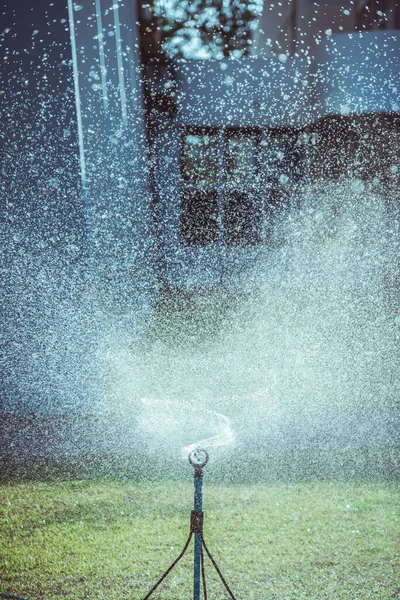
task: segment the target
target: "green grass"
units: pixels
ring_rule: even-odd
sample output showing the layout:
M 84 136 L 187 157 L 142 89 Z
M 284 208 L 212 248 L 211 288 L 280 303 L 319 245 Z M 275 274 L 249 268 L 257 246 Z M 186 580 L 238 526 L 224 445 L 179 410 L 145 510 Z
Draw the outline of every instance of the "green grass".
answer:
M 205 514 L 205 539 L 238 600 L 293 600 L 297 599 L 384 600 L 400 597 L 399 563 L 400 537 L 399 485 L 395 483 L 320 482 L 224 485 L 211 484 L 206 478 L 204 492 Z M 30 598 L 140 599 L 179 553 L 187 538 L 194 491 L 190 482 L 151 482 L 74 480 L 59 482 L 28 482 L 3 483 L 0 489 L 0 592 L 17 594 Z M 165 600 L 188 600 L 191 596 L 191 569 L 192 553 L 192 548 L 153 598 Z M 222 587 L 206 562 L 210 600 L 219 600 L 224 597 Z

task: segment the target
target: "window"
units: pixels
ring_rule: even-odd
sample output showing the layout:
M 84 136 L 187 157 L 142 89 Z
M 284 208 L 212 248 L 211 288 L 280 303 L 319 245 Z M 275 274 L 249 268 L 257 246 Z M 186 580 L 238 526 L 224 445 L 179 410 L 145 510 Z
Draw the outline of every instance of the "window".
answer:
M 181 202 L 181 229 L 180 234 L 181 242 L 187 245 L 207 245 L 217 242 L 219 238 L 219 204 L 218 197 L 219 135 L 217 129 L 197 129 L 186 131 L 182 138 L 181 171 L 184 187 Z
M 241 246 L 255 244 L 260 242 L 261 222 L 259 187 L 257 184 L 259 172 L 258 157 L 260 134 L 258 130 L 228 130 L 224 133 L 223 156 L 223 169 L 224 179 L 222 196 L 223 200 L 223 237 L 227 245 L 234 246 Z
M 197 134 L 191 133 L 185 135 L 183 140 L 182 171 L 184 182 L 198 186 L 216 185 L 218 177 L 218 131 L 212 130 L 206 133 L 197 132 Z
M 279 132 L 264 134 L 257 128 L 226 128 L 222 130 L 207 128 L 183 130 L 181 167 L 183 190 L 181 201 L 181 243 L 187 245 L 204 245 L 220 243 L 230 246 L 247 246 L 270 240 L 273 224 L 285 203 L 287 185 L 296 177 L 298 166 L 293 149 L 293 139 Z
M 257 157 L 259 140 L 257 135 L 250 135 L 237 130 L 230 131 L 228 130 L 225 135 L 226 139 L 226 149 L 225 164 L 226 180 L 228 185 L 245 185 L 253 181 L 257 171 Z
M 279 129 L 266 131 L 263 136 L 260 147 L 260 168 L 262 175 L 263 198 L 264 232 L 264 240 L 272 241 L 278 220 L 288 208 L 290 191 L 293 187 L 302 177 L 302 149 L 301 138 L 295 133 Z
M 206 245 L 218 241 L 218 199 L 216 190 L 198 189 L 189 187 L 183 192 L 181 207 L 181 240 L 188 245 Z

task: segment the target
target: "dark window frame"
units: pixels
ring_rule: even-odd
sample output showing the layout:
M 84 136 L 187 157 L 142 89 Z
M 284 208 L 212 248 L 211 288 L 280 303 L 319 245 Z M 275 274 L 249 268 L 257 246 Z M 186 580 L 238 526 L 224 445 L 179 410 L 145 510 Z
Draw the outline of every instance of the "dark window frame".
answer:
M 181 246 L 208 246 L 220 242 L 220 230 L 218 196 L 217 189 L 219 184 L 209 184 L 197 185 L 191 181 L 185 175 L 184 167 L 186 162 L 185 155 L 186 143 L 185 138 L 189 135 L 206 135 L 219 136 L 220 128 L 207 126 L 194 126 L 186 127 L 184 126 L 180 128 L 180 188 L 181 186 L 179 217 L 180 225 L 179 237 Z M 199 198 L 203 197 L 201 204 L 206 205 L 207 203 L 206 195 L 209 195 L 208 202 L 211 206 L 216 203 L 216 221 L 207 227 L 199 225 L 197 218 L 197 211 L 196 207 L 192 211 L 185 209 L 185 205 L 190 207 L 191 199 L 197 194 Z
M 187 135 L 192 135 L 196 136 L 207 135 L 219 137 L 220 128 L 207 126 L 197 126 L 195 127 L 191 126 L 189 127 L 182 127 L 180 133 L 180 169 L 181 181 L 186 185 L 194 185 L 196 184 L 191 184 L 189 180 L 185 177 L 184 173 L 185 155 L 185 139 Z
M 217 126 L 181 126 L 180 133 L 181 194 L 180 219 L 180 243 L 184 246 L 202 246 L 218 243 L 226 246 L 247 247 L 270 241 L 262 238 L 262 222 L 269 213 L 269 204 L 262 199 L 259 192 L 255 189 L 251 189 L 228 182 L 226 163 L 228 150 L 229 138 L 239 134 L 256 138 L 255 169 L 255 179 L 261 181 L 261 174 L 262 164 L 261 155 L 263 148 L 261 143 L 266 132 L 270 138 L 285 138 L 294 144 L 299 135 L 299 131 L 292 128 L 271 128 L 267 129 L 257 126 L 242 127 L 238 126 L 218 127 Z M 219 175 L 215 184 L 199 185 L 192 183 L 184 174 L 186 135 L 215 135 L 221 138 L 222 146 L 218 147 L 218 163 Z M 197 234 L 190 235 L 191 225 L 183 221 L 184 215 L 183 206 L 189 199 L 190 194 L 195 194 L 197 189 L 199 196 L 206 194 L 215 195 L 218 214 L 212 225 L 216 226 L 218 230 L 215 235 L 204 231 Z M 232 201 L 231 206 L 237 204 L 236 213 L 238 218 L 236 224 L 231 211 L 228 218 L 225 214 L 225 209 L 228 203 L 227 197 L 228 193 Z M 193 210 L 192 215 L 188 215 L 189 222 L 195 223 L 196 210 Z M 271 190 L 271 198 L 281 194 L 280 190 Z M 195 232 L 196 226 L 192 225 Z
M 255 139 L 255 152 L 254 175 L 255 181 L 260 175 L 260 157 L 262 134 L 262 128 L 254 126 L 246 127 L 224 127 L 223 146 L 223 167 L 221 191 L 223 208 L 222 231 L 225 244 L 230 247 L 250 247 L 261 243 L 262 212 L 260 194 L 258 190 L 250 189 L 244 183 L 238 184 L 228 179 L 228 170 L 229 140 L 238 135 Z

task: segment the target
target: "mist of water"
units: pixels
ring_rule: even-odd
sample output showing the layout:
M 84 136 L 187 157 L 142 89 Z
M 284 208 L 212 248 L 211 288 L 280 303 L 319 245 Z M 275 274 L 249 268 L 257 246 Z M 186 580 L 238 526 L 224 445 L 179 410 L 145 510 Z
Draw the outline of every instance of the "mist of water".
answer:
M 215 289 L 191 291 L 183 302 L 165 302 L 156 295 L 135 289 L 134 276 L 116 284 L 115 272 L 132 272 L 132 261 L 109 258 L 106 266 L 99 261 L 88 269 L 89 240 L 81 198 L 76 116 L 69 47 L 70 35 L 65 16 L 48 14 L 44 32 L 34 29 L 23 53 L 9 27 L 0 37 L 9 65 L 9 80 L 1 93 L 7 126 L 0 136 L 3 144 L 0 238 L 2 272 L 1 409 L 5 414 L 74 415 L 83 433 L 76 438 L 71 424 L 47 449 L 47 454 L 106 452 L 129 453 L 139 448 L 179 456 L 199 444 L 214 451 L 288 449 L 319 446 L 384 444 L 398 441 L 400 383 L 398 374 L 400 313 L 399 288 L 399 232 L 398 196 L 374 183 L 368 184 L 350 177 L 341 183 L 315 182 L 293 193 L 289 209 L 277 219 L 272 243 L 240 277 Z M 101 239 L 112 248 L 115 241 L 105 212 L 96 216 L 103 223 Z M 129 208 L 119 187 L 111 199 L 125 208 L 118 217 L 122 222 Z M 92 435 L 86 417 L 102 419 L 102 426 Z M 55 29 L 60 41 L 35 48 Z M 22 431 L 17 453 L 28 447 Z M 134 237 L 131 220 L 126 226 L 127 236 Z M 134 242 L 141 249 L 142 238 Z
M 273 245 L 243 276 L 240 285 L 194 292 L 186 304 L 163 303 L 156 299 L 125 304 L 123 309 L 81 270 L 48 249 L 42 255 L 6 248 L 10 276 L 4 297 L 3 406 L 7 411 L 65 415 L 74 413 L 102 418 L 103 426 L 83 446 L 83 452 L 128 454 L 137 450 L 180 457 L 199 444 L 215 453 L 230 451 L 294 450 L 303 448 L 381 445 L 398 442 L 400 309 L 398 291 L 399 221 L 392 202 L 373 187 L 357 180 L 304 187 L 292 199 L 291 207 L 276 224 L 282 243 Z M 57 440 L 57 453 L 82 452 L 82 437 L 71 444 L 72 429 Z M 23 243 L 16 238 L 14 249 Z
M 140 345 L 133 344 L 120 355 L 110 356 L 113 372 L 108 405 L 122 412 L 137 412 L 140 429 L 147 435 L 149 446 L 168 448 L 173 452 L 197 442 L 205 446 L 231 443 L 248 450 L 286 448 L 304 445 L 365 445 L 385 442 L 388 415 L 397 408 L 400 389 L 398 370 L 399 356 L 398 221 L 383 195 L 360 181 L 351 181 L 304 188 L 293 200 L 293 208 L 281 218 L 280 231 L 285 243 L 274 249 L 247 274 L 238 291 L 233 289 L 197 297 L 197 306 L 192 310 L 178 314 L 166 309 L 154 332 Z M 230 297 L 230 305 L 221 319 L 221 299 L 226 292 Z M 162 319 L 176 322 L 173 326 L 163 330 Z

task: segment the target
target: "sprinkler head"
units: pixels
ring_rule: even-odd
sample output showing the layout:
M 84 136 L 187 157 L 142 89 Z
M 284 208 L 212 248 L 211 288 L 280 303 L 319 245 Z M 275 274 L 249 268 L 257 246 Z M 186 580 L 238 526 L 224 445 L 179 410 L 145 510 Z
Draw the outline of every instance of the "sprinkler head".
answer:
M 201 474 L 203 468 L 207 463 L 209 459 L 209 455 L 204 449 L 200 448 L 196 448 L 190 452 L 188 457 L 189 463 L 193 466 L 195 470 L 195 474 Z

